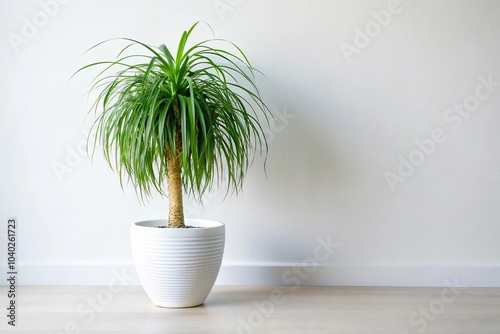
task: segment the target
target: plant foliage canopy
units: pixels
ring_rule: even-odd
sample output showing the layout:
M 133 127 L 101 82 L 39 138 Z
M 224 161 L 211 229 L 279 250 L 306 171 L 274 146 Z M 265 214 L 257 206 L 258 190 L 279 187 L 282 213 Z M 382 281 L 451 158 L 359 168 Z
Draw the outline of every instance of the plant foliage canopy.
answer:
M 113 169 L 119 174 L 122 185 L 124 176 L 133 183 L 141 199 L 150 196 L 153 189 L 166 196 L 165 181 L 175 172 L 180 172 L 184 191 L 200 200 L 203 194 L 214 185 L 224 185 L 237 192 L 241 189 L 245 173 L 251 162 L 256 151 L 267 153 L 267 142 L 260 122 L 269 122 L 270 111 L 261 98 L 255 82 L 255 71 L 241 49 L 231 42 L 211 38 L 188 47 L 187 41 L 198 23 L 182 34 L 176 52 L 172 53 L 165 45 L 154 47 L 132 39 L 123 38 L 125 45 L 114 60 L 92 63 L 79 69 L 77 73 L 85 69 L 98 66 L 103 67 L 93 81 L 90 91 L 99 91 L 92 109 L 98 115 L 94 125 L 95 143 L 102 146 L 105 158 Z M 232 51 L 212 46 L 226 43 Z M 143 52 L 131 52 L 139 47 Z

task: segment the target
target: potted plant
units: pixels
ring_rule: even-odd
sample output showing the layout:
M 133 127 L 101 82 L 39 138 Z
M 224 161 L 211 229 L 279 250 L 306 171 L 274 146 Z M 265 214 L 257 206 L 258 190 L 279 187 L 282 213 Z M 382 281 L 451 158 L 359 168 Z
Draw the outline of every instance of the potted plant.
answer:
M 156 47 L 128 38 L 118 40 L 127 43 L 121 47 L 116 59 L 94 62 L 79 69 L 76 73 L 90 68 L 101 67 L 100 71 L 94 79 L 90 91 L 98 91 L 91 110 L 97 114 L 93 129 L 94 145 L 100 145 L 108 163 L 119 175 L 122 186 L 125 178 L 133 184 L 140 199 L 144 200 L 155 192 L 168 197 L 169 205 L 168 219 L 137 222 L 131 226 L 132 250 L 137 271 L 143 287 L 154 304 L 163 307 L 189 307 L 203 304 L 214 284 L 222 261 L 225 236 L 224 223 L 205 220 L 184 219 L 183 192 L 201 201 L 204 193 L 213 187 L 226 186 L 228 191 L 237 192 L 242 188 L 244 177 L 256 151 L 267 154 L 267 143 L 261 124 L 269 121 L 270 112 L 260 95 L 255 82 L 254 69 L 241 49 L 231 42 L 211 38 L 188 47 L 187 41 L 198 23 L 196 23 L 181 35 L 175 54 L 165 45 Z M 231 49 L 214 47 L 222 43 Z M 93 48 L 113 40 L 98 43 Z

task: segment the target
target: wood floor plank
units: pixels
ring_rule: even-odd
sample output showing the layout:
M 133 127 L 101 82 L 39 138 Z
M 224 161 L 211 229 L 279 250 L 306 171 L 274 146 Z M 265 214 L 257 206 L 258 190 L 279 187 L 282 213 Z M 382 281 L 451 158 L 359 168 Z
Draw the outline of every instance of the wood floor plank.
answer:
M 8 326 L 5 315 L 1 318 L 0 332 L 5 333 L 170 333 L 215 333 L 219 334 L 276 333 L 361 333 L 404 334 L 409 333 L 500 334 L 500 289 L 490 288 L 433 288 L 363 287 L 215 286 L 205 304 L 199 307 L 183 309 L 167 309 L 153 306 L 140 286 L 109 287 L 105 286 L 19 286 L 18 290 L 16 327 Z M 7 305 L 6 289 L 1 287 L 2 305 Z

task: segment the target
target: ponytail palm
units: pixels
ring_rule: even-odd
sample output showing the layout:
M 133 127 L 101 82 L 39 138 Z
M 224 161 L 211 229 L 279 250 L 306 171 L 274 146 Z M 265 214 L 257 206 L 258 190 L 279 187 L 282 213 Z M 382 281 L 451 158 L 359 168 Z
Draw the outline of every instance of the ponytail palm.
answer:
M 121 50 L 115 60 L 96 62 L 83 67 L 79 71 L 97 66 L 104 67 L 95 78 L 91 90 L 99 90 L 92 111 L 101 110 L 94 125 L 96 140 L 103 148 L 104 155 L 110 166 L 116 170 L 122 183 L 125 176 L 132 182 L 141 198 L 149 197 L 153 190 L 169 197 L 169 227 L 184 227 L 182 190 L 198 199 L 213 186 L 224 185 L 237 192 L 241 189 L 244 176 L 257 148 L 267 154 L 267 143 L 260 121 L 268 121 L 269 110 L 262 100 L 255 83 L 254 70 L 243 52 L 233 43 L 217 40 L 206 40 L 188 47 L 187 42 L 197 23 L 184 32 L 174 53 L 165 45 L 154 47 L 132 39 L 122 39 L 126 44 Z M 232 51 L 211 46 L 226 42 Z M 132 53 L 137 47 L 144 52 Z

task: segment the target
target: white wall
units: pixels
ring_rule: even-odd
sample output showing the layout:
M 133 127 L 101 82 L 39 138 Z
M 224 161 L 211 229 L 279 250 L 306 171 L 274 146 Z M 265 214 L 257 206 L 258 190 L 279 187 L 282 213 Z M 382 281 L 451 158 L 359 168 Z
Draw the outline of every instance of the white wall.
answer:
M 175 45 L 182 31 L 198 20 L 208 21 L 218 37 L 227 38 L 243 48 L 253 63 L 268 77 L 258 79 L 265 99 L 279 117 L 270 132 L 270 149 L 266 178 L 259 160 L 249 172 L 242 195 L 223 200 L 222 195 L 210 194 L 203 211 L 188 199 L 187 210 L 192 216 L 219 220 L 227 224 L 227 241 L 222 282 L 228 284 L 249 283 L 244 268 L 262 268 L 262 276 L 254 282 L 285 284 L 282 274 L 265 270 L 313 260 L 320 238 L 340 244 L 329 256 L 319 259 L 322 270 L 309 270 L 314 278 L 302 284 L 441 285 L 449 278 L 481 287 L 500 283 L 500 175 L 500 117 L 500 3 L 495 1 L 333 1 L 199 0 L 181 1 L 4 1 L 0 3 L 1 88 L 0 93 L 0 212 L 2 239 L 0 258 L 5 265 L 5 228 L 8 217 L 18 218 L 18 256 L 21 284 L 72 283 L 76 272 L 80 283 L 99 282 L 96 276 L 106 278 L 106 267 L 130 266 L 129 227 L 133 221 L 167 216 L 168 200 L 159 198 L 141 207 L 132 188 L 121 190 L 117 178 L 98 155 L 93 164 L 81 153 L 90 119 L 84 119 L 91 103 L 83 96 L 89 86 L 90 74 L 68 79 L 77 68 L 94 60 L 114 55 L 116 49 L 106 47 L 86 55 L 84 51 L 99 41 L 115 37 L 131 37 L 153 44 Z M 414 169 L 402 165 L 402 158 L 418 164 Z M 455 106 L 465 105 L 461 115 L 454 111 Z M 427 154 L 421 153 L 417 141 L 426 146 Z M 359 33 L 360 29 L 369 29 L 367 38 Z M 56 174 L 55 166 L 68 168 Z

